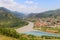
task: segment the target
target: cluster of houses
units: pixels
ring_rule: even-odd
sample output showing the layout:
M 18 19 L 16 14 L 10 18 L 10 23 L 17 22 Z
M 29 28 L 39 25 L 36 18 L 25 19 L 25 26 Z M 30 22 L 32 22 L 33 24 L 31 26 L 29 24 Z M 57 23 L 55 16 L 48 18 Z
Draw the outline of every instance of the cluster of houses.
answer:
M 60 27 L 60 20 L 51 19 L 47 19 L 44 21 L 41 19 L 37 19 L 35 23 L 34 24 L 35 29 L 36 28 L 40 28 L 41 30 L 41 27 L 52 27 L 53 28 Z M 50 30 L 46 29 L 46 32 L 50 32 L 57 33 L 59 31 L 55 30 Z
M 34 24 L 34 27 L 38 27 L 47 26 L 47 23 L 42 21 L 43 20 L 38 19 Z

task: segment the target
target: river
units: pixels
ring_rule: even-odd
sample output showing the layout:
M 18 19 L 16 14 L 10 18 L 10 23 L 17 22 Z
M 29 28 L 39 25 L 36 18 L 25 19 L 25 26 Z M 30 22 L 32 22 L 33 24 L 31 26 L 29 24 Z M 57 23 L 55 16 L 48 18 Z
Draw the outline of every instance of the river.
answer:
M 33 30 L 34 23 L 30 22 L 28 22 L 30 23 L 26 26 L 16 29 L 17 32 L 20 33 L 33 35 L 38 36 L 53 36 L 60 37 L 60 34 L 55 34 L 46 32 L 35 30 Z

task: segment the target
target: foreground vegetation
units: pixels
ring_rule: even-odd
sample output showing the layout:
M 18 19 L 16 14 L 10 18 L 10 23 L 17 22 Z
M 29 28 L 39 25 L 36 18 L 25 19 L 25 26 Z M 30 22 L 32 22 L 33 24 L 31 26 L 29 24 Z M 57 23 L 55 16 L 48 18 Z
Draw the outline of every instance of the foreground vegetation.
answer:
M 15 20 L 11 20 L 7 21 L 9 20 L 3 21 L 1 21 L 0 24 L 0 28 L 16 28 L 21 27 L 28 24 L 28 22 L 22 21 L 17 19 Z
M 4 35 L 0 35 L 0 40 L 18 40 L 18 39 L 10 37 Z
M 53 40 L 54 39 L 58 39 L 56 40 L 60 39 L 60 37 L 56 37 L 50 36 L 52 37 L 48 36 L 35 36 L 31 35 L 21 34 L 17 33 L 14 29 L 8 28 L 0 28 L 0 35 L 3 35 L 3 37 L 11 38 L 11 40 L 13 39 L 16 40 L 44 40 L 49 39 Z M 10 40 L 9 38 L 8 40 Z

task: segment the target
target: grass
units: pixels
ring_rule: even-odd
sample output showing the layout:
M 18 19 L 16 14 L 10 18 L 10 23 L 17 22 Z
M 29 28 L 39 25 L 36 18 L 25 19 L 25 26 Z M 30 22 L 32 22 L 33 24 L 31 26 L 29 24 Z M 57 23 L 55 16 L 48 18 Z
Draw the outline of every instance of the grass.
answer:
M 37 37 L 33 38 L 30 37 L 29 39 L 29 37 L 21 39 L 20 38 L 18 39 L 11 37 L 6 36 L 4 35 L 0 35 L 0 40 L 60 40 L 60 39 L 49 39 L 41 38 Z M 27 35 L 26 34 L 26 36 L 27 36 Z
M 34 27 L 33 29 L 41 31 L 48 32 L 45 30 L 53 30 L 53 31 L 48 33 L 53 33 L 60 34 L 60 28 L 56 27 L 55 28 L 51 27 L 38 27 L 40 28 Z M 54 31 L 58 31 L 56 32 L 52 32 Z
M 18 39 L 6 36 L 2 35 L 0 35 L 0 40 L 18 40 Z
M 32 35 L 22 34 L 17 33 L 14 29 L 8 28 L 0 28 L 0 40 L 60 40 L 60 37 L 56 37 L 50 36 L 52 37 L 48 36 L 36 36 Z

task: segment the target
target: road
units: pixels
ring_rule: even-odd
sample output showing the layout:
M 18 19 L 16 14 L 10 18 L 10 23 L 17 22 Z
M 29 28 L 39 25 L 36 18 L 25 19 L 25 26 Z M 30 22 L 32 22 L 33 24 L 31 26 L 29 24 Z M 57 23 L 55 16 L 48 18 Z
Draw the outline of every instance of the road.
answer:
M 20 33 L 31 31 L 33 30 L 34 23 L 30 22 L 29 23 L 29 24 L 23 27 L 16 29 L 17 32 Z

